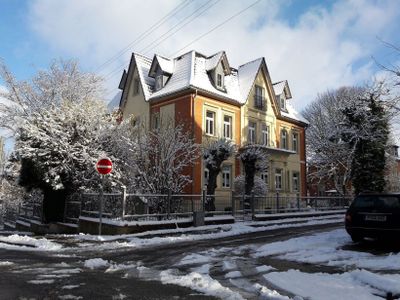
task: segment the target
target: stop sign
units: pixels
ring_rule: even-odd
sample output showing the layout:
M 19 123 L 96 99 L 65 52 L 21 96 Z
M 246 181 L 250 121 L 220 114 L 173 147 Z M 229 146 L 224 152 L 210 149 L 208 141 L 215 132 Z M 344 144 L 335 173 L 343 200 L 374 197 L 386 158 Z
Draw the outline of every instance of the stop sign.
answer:
M 108 158 L 100 158 L 96 164 L 96 168 L 98 172 L 99 173 L 103 175 L 109 174 L 112 170 L 112 161 Z

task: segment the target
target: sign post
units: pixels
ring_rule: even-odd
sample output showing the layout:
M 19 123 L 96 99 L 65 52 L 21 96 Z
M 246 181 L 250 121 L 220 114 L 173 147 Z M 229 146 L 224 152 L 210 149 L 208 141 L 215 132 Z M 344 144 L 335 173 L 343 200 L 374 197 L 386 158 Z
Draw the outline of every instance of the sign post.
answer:
M 109 174 L 112 170 L 112 161 L 108 158 L 100 158 L 96 164 L 96 169 L 100 175 L 101 177 L 101 187 L 99 201 L 100 201 L 99 206 L 99 221 L 98 234 L 101 235 L 102 231 L 102 217 L 103 213 L 104 197 L 104 183 L 105 175 Z

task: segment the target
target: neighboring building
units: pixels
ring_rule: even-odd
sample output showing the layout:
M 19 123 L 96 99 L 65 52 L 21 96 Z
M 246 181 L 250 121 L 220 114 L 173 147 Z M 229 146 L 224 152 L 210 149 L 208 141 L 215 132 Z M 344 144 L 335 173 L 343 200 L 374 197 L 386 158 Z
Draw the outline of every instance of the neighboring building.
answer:
M 119 87 L 122 91 L 120 109 L 124 118 L 133 115 L 144 122 L 148 128 L 157 128 L 164 119 L 171 119 L 175 122 L 183 123 L 192 134 L 197 143 L 204 143 L 209 139 L 221 137 L 229 139 L 239 147 L 254 143 L 262 144 L 270 155 L 269 173 L 259 174 L 266 182 L 270 192 L 275 195 L 278 191 L 282 196 L 306 195 L 305 139 L 305 128 L 308 122 L 294 110 L 290 102 L 292 97 L 287 81 L 272 83 L 265 59 L 261 58 L 242 65 L 236 69 L 231 67 L 224 50 L 208 57 L 194 50 L 175 58 L 166 58 L 155 54 L 153 60 L 133 52 L 128 71 L 124 71 Z M 218 183 L 217 195 L 228 195 L 233 189 L 233 179 L 242 172 L 241 162 L 233 157 L 224 162 Z M 206 181 L 206 171 L 200 159 L 192 170 L 193 183 L 188 189 L 188 193 L 199 194 Z

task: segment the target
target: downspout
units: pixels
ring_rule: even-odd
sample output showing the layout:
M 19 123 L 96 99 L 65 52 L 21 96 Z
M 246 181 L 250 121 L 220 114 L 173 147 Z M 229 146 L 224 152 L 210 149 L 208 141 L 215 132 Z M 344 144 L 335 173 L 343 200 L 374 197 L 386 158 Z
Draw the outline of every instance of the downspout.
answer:
M 195 89 L 195 95 L 191 94 L 191 105 L 192 123 L 192 139 L 196 138 L 195 137 L 195 116 L 194 114 L 195 110 L 195 106 L 194 101 L 197 96 L 197 89 Z M 194 193 L 194 178 L 195 180 L 194 173 L 194 165 L 192 168 L 192 180 L 193 178 L 192 185 L 192 196 Z

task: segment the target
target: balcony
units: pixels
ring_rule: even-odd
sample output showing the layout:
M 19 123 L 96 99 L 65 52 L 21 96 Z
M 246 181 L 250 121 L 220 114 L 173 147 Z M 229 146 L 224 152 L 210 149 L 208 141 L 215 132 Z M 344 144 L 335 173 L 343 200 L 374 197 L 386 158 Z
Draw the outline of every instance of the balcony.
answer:
M 267 110 L 267 106 L 265 97 L 256 94 L 255 96 L 254 94 L 254 106 L 255 108 L 260 110 L 265 111 Z

